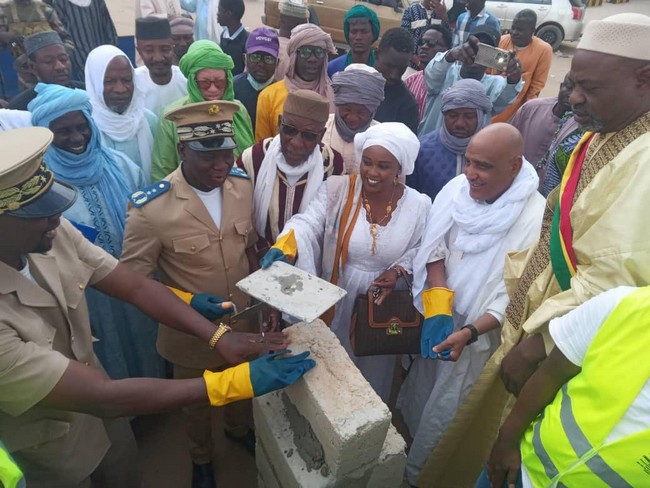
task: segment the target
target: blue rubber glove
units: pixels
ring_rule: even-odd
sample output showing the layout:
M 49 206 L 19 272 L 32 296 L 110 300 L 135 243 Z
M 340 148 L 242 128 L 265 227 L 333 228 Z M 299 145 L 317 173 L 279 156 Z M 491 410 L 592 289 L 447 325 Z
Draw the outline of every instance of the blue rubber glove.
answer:
M 308 371 L 316 365 L 315 361 L 307 358 L 310 354 L 308 350 L 296 356 L 278 357 L 291 353 L 291 350 L 283 350 L 257 359 L 250 362 L 250 379 L 255 397 L 283 388 L 294 383 Z
M 224 308 L 222 305 L 225 299 L 216 295 L 205 293 L 201 293 L 199 294 L 194 294 L 189 303 L 190 306 L 208 320 L 213 321 L 220 319 L 227 314 L 232 313 L 233 310 L 232 303 L 230 307 Z
M 297 243 L 293 229 L 291 229 L 285 234 L 278 238 L 276 242 L 262 258 L 260 261 L 260 265 L 263 270 L 271 266 L 274 261 L 283 261 L 289 263 L 293 263 L 298 253 L 297 247 Z
M 278 261 L 289 262 L 287 257 L 279 248 L 271 247 L 267 253 L 261 258 L 259 263 L 262 269 L 266 269 L 271 266 L 273 262 Z
M 452 333 L 454 324 L 452 317 L 452 309 L 454 296 L 454 292 L 446 288 L 438 287 L 423 291 L 422 296 L 425 319 L 423 323 L 421 337 L 421 354 L 423 358 L 437 359 L 438 355 L 432 349 L 443 341 Z M 440 353 L 441 358 L 449 359 L 450 350 L 447 350 Z

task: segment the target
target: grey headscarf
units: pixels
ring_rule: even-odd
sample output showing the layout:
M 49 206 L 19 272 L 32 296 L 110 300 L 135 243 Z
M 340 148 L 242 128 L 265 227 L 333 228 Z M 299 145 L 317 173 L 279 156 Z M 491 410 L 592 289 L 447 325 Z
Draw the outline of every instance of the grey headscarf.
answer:
M 337 108 L 335 115 L 335 123 L 337 131 L 343 140 L 347 142 L 353 142 L 355 134 L 366 131 L 372 122 L 377 109 L 384 99 L 384 90 L 385 80 L 383 76 L 373 68 L 362 64 L 350 64 L 345 70 L 335 73 L 332 78 L 332 87 L 334 94 L 334 102 L 335 106 L 351 103 L 363 105 L 371 112 L 371 117 L 366 125 L 354 131 L 346 125 Z
M 492 108 L 492 103 L 482 83 L 473 79 L 461 79 L 455 83 L 442 94 L 441 112 L 444 114 L 446 111 L 463 108 L 473 108 L 477 110 L 477 120 L 478 122 L 476 132 L 480 131 L 484 127 L 489 124 L 489 120 Z M 466 149 L 472 137 L 464 138 L 455 137 L 448 132 L 446 125 L 444 121 L 440 130 L 440 135 L 441 143 L 448 149 L 454 153 L 464 155 Z

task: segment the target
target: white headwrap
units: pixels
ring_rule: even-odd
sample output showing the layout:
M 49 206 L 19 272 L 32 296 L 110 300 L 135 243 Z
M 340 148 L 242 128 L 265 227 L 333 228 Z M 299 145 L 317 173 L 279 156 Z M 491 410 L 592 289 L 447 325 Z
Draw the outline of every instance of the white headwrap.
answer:
M 492 263 L 494 255 L 500 248 L 499 243 L 523 212 L 532 194 L 536 194 L 539 181 L 536 171 L 529 162 L 524 159 L 521 169 L 508 189 L 493 204 L 488 204 L 474 200 L 470 197 L 469 184 L 465 175 L 461 174 L 445 185 L 434 201 L 423 240 L 413 264 L 415 271 L 413 285 L 415 304 L 422 311 L 421 293 L 426 287 L 426 265 L 432 252 L 438 249 L 442 246 L 446 248 L 445 237 L 455 223 L 459 229 L 454 245 L 464 253 L 462 261 L 455 267 L 454 276 L 449 276 L 447 284 L 452 290 L 462 286 L 465 293 L 456 295 L 454 308 L 463 315 L 467 314 L 473 304 L 472 300 L 477 294 L 490 271 L 483 263 Z
M 365 149 L 372 146 L 381 146 L 390 152 L 398 161 L 404 175 L 409 175 L 413 173 L 415 161 L 419 151 L 420 143 L 416 135 L 405 125 L 399 122 L 386 122 L 372 126 L 366 131 L 355 136 L 354 140 L 356 160 L 361 161 L 362 154 Z
M 29 111 L 6 109 L 0 109 L 0 132 L 20 128 L 29 127 L 33 126 L 31 121 L 32 115 Z
M 112 45 L 103 45 L 92 50 L 87 57 L 85 69 L 86 90 L 89 96 L 93 109 L 93 118 L 101 133 L 116 141 L 122 142 L 133 139 L 137 139 L 143 173 L 148 181 L 150 173 L 153 142 L 153 136 L 144 113 L 144 96 L 135 84 L 132 100 L 128 108 L 121 114 L 116 113 L 107 106 L 104 100 L 103 87 L 105 72 L 108 65 L 115 57 L 122 56 L 128 59 L 124 52 Z M 133 68 L 130 62 L 132 73 Z
M 301 213 L 305 211 L 311 200 L 316 196 L 324 177 L 323 156 L 319 145 L 316 146 L 306 161 L 298 166 L 292 166 L 286 161 L 282 152 L 280 135 L 276 135 L 270 144 L 266 152 L 256 179 L 254 193 L 255 225 L 257 233 L 261 236 L 265 236 L 270 204 L 277 178 L 277 170 L 281 171 L 288 177 L 299 178 L 308 173 L 307 181 L 299 209 Z

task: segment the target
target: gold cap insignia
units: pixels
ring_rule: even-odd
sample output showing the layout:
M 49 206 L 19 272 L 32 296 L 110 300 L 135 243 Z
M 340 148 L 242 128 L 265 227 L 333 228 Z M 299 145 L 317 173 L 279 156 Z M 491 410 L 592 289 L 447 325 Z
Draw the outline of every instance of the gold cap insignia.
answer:
M 208 112 L 211 115 L 216 115 L 220 110 L 218 105 L 216 104 L 214 104 L 209 107 Z

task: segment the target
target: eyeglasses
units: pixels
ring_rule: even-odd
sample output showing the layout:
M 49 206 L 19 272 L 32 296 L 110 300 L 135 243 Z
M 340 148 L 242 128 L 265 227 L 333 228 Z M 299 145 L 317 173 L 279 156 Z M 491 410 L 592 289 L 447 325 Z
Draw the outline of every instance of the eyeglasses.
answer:
M 263 61 L 264 64 L 271 65 L 276 64 L 277 60 L 276 58 L 269 54 L 251 53 L 253 54 L 247 54 L 248 59 L 251 63 L 255 64 L 259 64 Z
M 225 90 L 227 86 L 227 79 L 221 80 L 204 80 L 194 79 L 201 90 L 208 90 L 213 85 L 219 90 Z
M 420 40 L 417 45 L 421 47 L 426 44 L 426 46 L 430 48 L 434 48 L 439 45 L 443 45 L 440 42 L 426 39 L 420 39 Z
M 282 133 L 290 137 L 296 137 L 299 133 L 303 140 L 307 142 L 317 142 L 322 135 L 319 133 L 308 131 L 301 131 L 295 127 L 281 122 L 280 127 Z
M 298 56 L 305 59 L 310 57 L 313 54 L 316 58 L 321 59 L 325 58 L 326 53 L 324 49 L 319 47 L 313 47 L 305 46 L 307 47 L 302 47 L 297 50 Z

